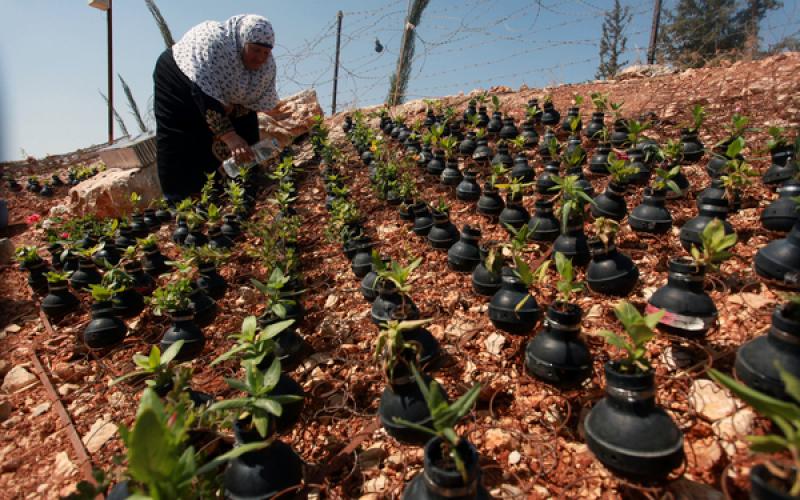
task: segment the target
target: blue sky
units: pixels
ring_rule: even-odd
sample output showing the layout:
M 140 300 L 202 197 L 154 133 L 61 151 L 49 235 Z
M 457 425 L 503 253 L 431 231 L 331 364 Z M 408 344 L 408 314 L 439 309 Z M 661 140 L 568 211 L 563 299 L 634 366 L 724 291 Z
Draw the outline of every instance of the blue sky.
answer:
M 493 85 L 538 87 L 593 79 L 598 62 L 598 49 L 603 11 L 612 5 L 614 0 L 431 0 L 420 24 L 409 94 L 410 98 L 447 95 Z M 0 161 L 20 159 L 22 150 L 36 156 L 65 152 L 106 140 L 106 105 L 97 92 L 106 88 L 106 14 L 87 6 L 85 0 L 0 0 L 4 23 L 0 35 Z M 314 86 L 326 113 L 330 112 L 337 9 L 344 11 L 338 109 L 375 104 L 384 100 L 390 75 L 396 64 L 406 6 L 406 1 L 368 0 L 329 1 L 325 0 L 156 0 L 176 39 L 197 23 L 210 19 L 223 20 L 240 13 L 256 13 L 268 17 L 275 27 L 279 93 L 283 96 Z M 116 0 L 114 4 L 114 70 L 129 82 L 140 109 L 148 112 L 152 95 L 152 70 L 158 56 L 164 49 L 163 41 L 143 0 Z M 628 61 L 645 60 L 653 2 L 625 0 L 635 14 L 628 30 Z M 771 13 L 761 26 L 765 44 L 800 30 L 800 0 L 784 0 L 784 8 Z M 139 132 L 119 83 L 115 81 L 115 105 L 132 133 Z M 376 37 L 386 47 L 382 54 L 374 51 Z M 671 7 L 677 0 L 664 0 L 665 7 Z

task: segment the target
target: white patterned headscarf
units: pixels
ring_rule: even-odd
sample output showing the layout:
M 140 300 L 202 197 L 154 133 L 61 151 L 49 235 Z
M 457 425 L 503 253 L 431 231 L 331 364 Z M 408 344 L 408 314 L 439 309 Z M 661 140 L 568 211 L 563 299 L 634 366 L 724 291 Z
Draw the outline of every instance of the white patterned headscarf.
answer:
M 226 105 L 238 104 L 255 111 L 266 111 L 275 107 L 278 100 L 275 84 L 276 68 L 274 59 L 271 54 L 266 63 L 256 70 L 249 70 L 243 64 L 241 55 L 246 43 L 255 43 L 263 45 L 274 46 L 274 33 L 270 23 L 265 17 L 254 15 L 240 15 L 232 17 L 223 23 L 212 21 L 206 21 L 194 27 L 183 36 L 172 48 L 174 58 L 180 70 L 206 94 Z

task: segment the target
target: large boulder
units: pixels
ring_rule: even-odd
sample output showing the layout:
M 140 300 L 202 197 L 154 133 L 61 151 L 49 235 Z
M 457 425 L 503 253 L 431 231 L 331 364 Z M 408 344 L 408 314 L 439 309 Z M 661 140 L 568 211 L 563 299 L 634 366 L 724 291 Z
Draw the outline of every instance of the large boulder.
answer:
M 134 208 L 130 200 L 131 193 L 135 192 L 142 197 L 140 206 L 145 207 L 153 200 L 161 197 L 162 193 L 158 179 L 156 164 L 156 142 L 154 133 L 150 132 L 133 138 L 119 141 L 114 144 L 99 151 L 99 155 L 105 164 L 106 170 L 70 189 L 70 204 L 73 211 L 80 214 L 90 213 L 102 217 L 116 217 L 125 215 Z
M 138 193 L 142 197 L 141 206 L 146 206 L 153 200 L 161 197 L 162 193 L 158 179 L 155 163 L 143 167 L 135 168 L 110 168 L 84 181 L 70 189 L 70 204 L 74 214 L 94 214 L 101 217 L 118 217 L 130 213 L 133 208 L 130 198 L 132 192 Z
M 280 101 L 276 107 L 279 111 L 289 116 L 279 121 L 275 120 L 263 113 L 258 114 L 261 137 L 271 137 L 276 139 L 282 148 L 292 143 L 296 138 L 305 134 L 310 130 L 315 116 L 324 116 L 323 111 L 318 101 L 316 92 L 312 89 L 308 89 Z

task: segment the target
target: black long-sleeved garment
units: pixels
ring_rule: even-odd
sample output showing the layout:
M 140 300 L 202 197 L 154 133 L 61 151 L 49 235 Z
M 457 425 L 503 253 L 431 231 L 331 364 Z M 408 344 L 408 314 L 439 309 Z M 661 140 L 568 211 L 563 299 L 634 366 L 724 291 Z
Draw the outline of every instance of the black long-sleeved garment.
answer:
M 230 152 L 219 136 L 233 129 L 249 144 L 253 144 L 259 140 L 258 122 L 255 112 L 237 106 L 227 115 L 222 104 L 202 92 L 199 87 L 186 77 L 175 62 L 170 48 L 159 56 L 154 72 L 154 109 L 157 127 L 157 167 L 162 190 L 169 202 L 176 202 L 199 192 L 205 181 L 207 173 L 215 171 Z

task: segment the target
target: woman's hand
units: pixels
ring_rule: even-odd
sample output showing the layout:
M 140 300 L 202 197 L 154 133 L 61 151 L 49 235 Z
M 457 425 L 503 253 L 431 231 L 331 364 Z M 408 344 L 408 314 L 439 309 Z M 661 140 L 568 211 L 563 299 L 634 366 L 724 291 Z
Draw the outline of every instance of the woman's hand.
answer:
M 231 152 L 235 161 L 238 163 L 245 163 L 253 160 L 254 156 L 252 150 L 246 141 L 239 135 L 234 130 L 220 136 L 220 139 L 227 145 Z

